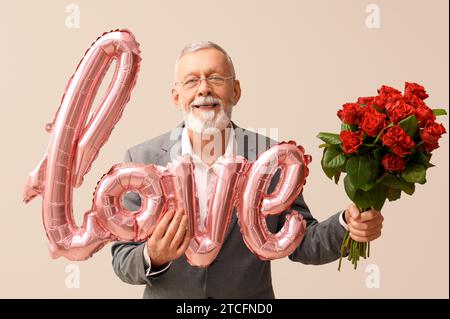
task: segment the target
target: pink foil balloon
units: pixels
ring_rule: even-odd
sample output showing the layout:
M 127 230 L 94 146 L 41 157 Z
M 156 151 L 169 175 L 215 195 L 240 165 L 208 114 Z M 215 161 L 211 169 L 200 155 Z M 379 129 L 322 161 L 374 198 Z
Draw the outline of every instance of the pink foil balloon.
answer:
M 156 166 L 133 163 L 115 164 L 112 168 L 100 181 L 94 194 L 94 205 L 92 209 L 95 212 L 99 222 L 104 228 L 109 230 L 115 236 L 123 240 L 136 241 L 143 241 L 151 234 L 162 216 L 163 206 L 165 202 L 165 198 L 161 181 L 163 174 L 162 170 Z M 138 193 L 141 199 L 141 208 L 137 211 L 131 212 L 122 207 L 121 200 L 128 192 L 134 192 Z
M 89 211 L 85 214 L 83 226 L 79 227 L 74 223 L 72 208 L 72 185 L 80 185 L 100 149 L 108 138 L 114 126 L 120 118 L 137 78 L 140 62 L 139 45 L 130 31 L 118 30 L 104 34 L 88 49 L 69 82 L 54 121 L 46 126 L 46 130 L 51 132 L 51 137 L 46 155 L 38 168 L 31 173 L 24 190 L 24 201 L 27 202 L 37 195 L 43 195 L 43 222 L 50 244 L 51 257 L 63 256 L 72 260 L 80 260 L 88 258 L 110 240 L 111 234 L 98 224 L 94 211 Z M 113 78 L 103 100 L 95 110 L 87 125 L 85 124 L 96 93 L 109 66 L 113 60 L 117 61 Z
M 194 165 L 190 156 L 186 154 L 178 157 L 175 161 L 167 164 L 166 169 L 165 182 L 167 193 L 167 198 L 169 199 L 168 208 L 172 208 L 176 209 L 180 208 L 189 216 L 188 225 L 188 233 L 192 236 L 196 233 L 199 221 L 200 221 L 199 206 L 194 174 Z
M 291 141 L 274 146 L 258 156 L 257 160 L 252 164 L 242 189 L 242 196 L 238 206 L 238 220 L 243 238 L 248 248 L 262 260 L 282 258 L 292 253 L 300 243 L 306 229 L 306 223 L 298 212 L 293 211 L 287 217 L 282 229 L 274 235 L 267 229 L 266 216 L 278 214 L 289 208 L 300 194 L 305 183 L 308 172 L 308 165 L 311 159 L 309 155 L 304 155 L 304 149 Z M 271 181 L 278 168 L 281 168 L 281 176 L 274 191 L 269 196 L 267 192 Z
M 81 185 L 86 174 L 120 118 L 137 78 L 140 62 L 139 45 L 132 34 L 124 29 L 103 34 L 86 53 L 67 87 L 54 121 L 46 126 L 46 130 L 52 134 L 46 155 L 28 178 L 24 191 L 24 201 L 28 202 L 38 195 L 43 197 L 42 211 L 44 227 L 50 243 L 50 255 L 55 258 L 63 256 L 71 260 L 83 260 L 90 257 L 111 240 L 144 241 L 152 234 L 159 221 L 169 208 L 182 208 L 189 217 L 188 230 L 192 238 L 186 253 L 187 260 L 192 266 L 206 267 L 216 258 L 222 246 L 234 206 L 238 208 L 238 218 L 244 240 L 249 249 L 262 259 L 275 259 L 288 255 L 300 244 L 306 225 L 297 212 L 292 212 L 279 232 L 273 235 L 267 228 L 265 216 L 277 214 L 289 208 L 301 192 L 307 176 L 310 157 L 304 154 L 304 149 L 293 142 L 281 143 L 260 154 L 255 163 L 249 163 L 242 157 L 220 157 L 212 168 L 214 174 L 208 199 L 206 220 L 204 230 L 200 225 L 199 206 L 192 159 L 189 155 L 182 156 L 165 167 L 132 163 L 114 165 L 101 179 L 96 188 L 91 209 L 85 213 L 82 227 L 78 227 L 74 221 L 72 209 L 72 189 Z M 107 70 L 113 60 L 117 61 L 113 78 L 101 103 L 95 109 L 87 124 L 87 118 L 96 93 Z M 122 206 L 121 199 L 129 192 L 135 192 L 141 197 L 141 207 L 132 213 Z M 274 192 L 267 196 L 267 189 L 278 167 L 282 173 Z
M 194 225 L 194 233 L 189 246 L 185 254 L 189 263 L 194 266 L 205 267 L 212 263 L 219 253 L 223 243 L 228 226 L 230 222 L 232 211 L 236 201 L 236 196 L 240 194 L 237 186 L 243 169 L 246 163 L 245 158 L 238 156 L 236 157 L 220 157 L 212 167 L 213 178 L 211 184 L 211 190 L 208 196 L 207 209 L 207 213 L 204 230 L 200 230 L 198 222 L 199 218 L 194 219 L 197 221 Z

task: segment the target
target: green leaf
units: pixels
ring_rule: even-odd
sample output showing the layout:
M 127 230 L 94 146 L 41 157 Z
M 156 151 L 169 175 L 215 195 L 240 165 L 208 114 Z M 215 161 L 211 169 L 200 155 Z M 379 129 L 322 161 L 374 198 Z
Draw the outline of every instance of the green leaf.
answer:
M 341 127 L 341 131 L 354 131 L 358 130 L 358 126 L 356 125 L 351 125 L 344 123 L 342 123 Z
M 424 165 L 415 163 L 408 163 L 404 171 L 403 171 L 401 175 L 407 182 L 414 183 L 425 184 L 426 182 L 426 168 Z
M 368 156 L 357 156 L 350 158 L 347 162 L 346 168 L 347 174 L 351 180 L 353 185 L 358 188 L 373 181 L 374 174 L 372 170 L 373 168 L 373 163 L 370 161 Z
M 415 187 L 414 183 L 412 183 L 408 182 L 401 177 L 399 176 L 395 176 L 391 174 L 387 174 L 382 180 L 382 184 L 389 188 L 403 190 L 406 194 L 411 195 L 415 192 Z
M 400 179 L 400 178 L 391 174 L 387 174 L 382 180 L 382 184 L 390 188 L 396 189 L 400 189 L 400 191 L 403 187 L 403 184 Z
M 371 174 L 370 178 L 370 182 L 362 186 L 361 189 L 366 190 L 366 191 L 372 189 L 381 177 L 379 173 L 380 173 L 379 165 L 380 161 L 377 160 L 374 156 L 370 155 L 369 154 L 368 159 L 371 168 L 370 169 Z
M 371 166 L 371 172 L 372 174 L 371 179 L 375 181 L 376 180 L 381 177 L 380 172 L 380 162 L 382 161 L 378 161 L 374 156 L 369 156 L 369 162 Z
M 419 151 L 420 152 L 416 152 L 412 155 L 411 156 L 409 160 L 410 163 L 415 162 L 415 163 L 424 165 L 427 169 L 428 168 L 436 166 L 431 163 L 430 164 L 431 155 L 433 154 L 421 152 Z
M 373 151 L 373 155 L 376 161 L 381 162 L 384 155 L 384 151 L 383 147 L 379 147 Z
M 360 208 L 373 208 L 377 210 L 381 210 L 386 200 L 387 196 L 387 187 L 383 186 L 381 183 L 377 183 L 372 189 L 368 191 L 364 191 L 360 189 L 357 190 L 354 196 L 353 200 L 356 205 Z
M 323 155 L 321 161 L 321 165 L 324 172 L 328 178 L 332 179 L 333 177 L 336 173 L 336 169 L 332 168 L 325 167 L 324 164 L 324 158 L 326 151 L 327 153 L 327 148 L 324 148 L 323 153 Z
M 323 132 L 321 132 L 316 136 L 320 139 L 326 143 L 332 145 L 340 144 L 342 143 L 339 137 L 339 134 L 329 133 Z
M 382 185 L 381 183 L 377 183 L 371 190 L 367 192 L 368 195 L 370 199 L 371 204 L 370 206 L 377 210 L 381 210 L 386 200 L 387 196 L 387 188 Z
M 401 195 L 401 189 L 391 188 L 387 188 L 387 199 L 390 201 L 394 201 L 398 199 L 400 199 Z
M 351 180 L 348 175 L 344 178 L 344 187 L 348 197 L 353 201 L 354 201 L 357 190 L 357 189 L 353 184 Z
M 337 169 L 343 167 L 346 161 L 346 157 L 339 145 L 333 145 L 331 146 L 325 150 L 325 152 L 323 156 L 323 167 Z
M 352 201 L 356 204 L 357 207 L 361 209 L 364 208 L 370 208 L 372 204 L 371 203 L 370 195 L 366 192 L 359 189 L 358 189 Z
M 320 143 L 319 148 L 325 148 L 330 147 L 330 144 L 324 143 L 325 144 L 321 144 Z
M 436 116 L 447 115 L 447 113 L 445 109 L 434 109 L 432 110 L 434 115 Z
M 324 172 L 328 178 L 332 179 L 336 172 L 336 170 L 332 168 L 323 167 L 322 165 L 322 168 Z
M 402 191 L 409 195 L 412 195 L 414 193 L 415 189 L 415 185 L 414 183 L 408 182 L 402 177 L 398 177 L 400 181 L 402 184 Z
M 334 175 L 334 178 L 335 184 L 338 184 L 341 173 L 341 171 L 336 171 Z
M 376 182 L 371 182 L 369 183 L 368 183 L 360 187 L 360 189 L 364 191 L 368 191 L 372 189 L 376 184 Z
M 384 110 L 381 108 L 375 105 L 372 106 L 379 112 L 382 113 L 384 113 Z
M 341 131 L 351 131 L 351 126 L 347 124 L 343 123 L 341 125 Z
M 415 116 L 413 115 L 412 115 L 408 117 L 399 122 L 398 125 L 403 128 L 403 129 L 412 139 L 416 133 L 418 129 L 417 120 Z

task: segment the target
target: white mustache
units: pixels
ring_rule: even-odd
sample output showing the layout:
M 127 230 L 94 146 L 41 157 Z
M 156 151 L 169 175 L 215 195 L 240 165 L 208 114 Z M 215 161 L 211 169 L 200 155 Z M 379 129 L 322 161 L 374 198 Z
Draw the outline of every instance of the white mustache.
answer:
M 207 132 L 211 129 L 220 130 L 228 126 L 231 119 L 232 111 L 234 105 L 230 104 L 229 108 L 225 111 L 225 105 L 221 99 L 215 98 L 211 96 L 205 97 L 199 97 L 195 100 L 189 105 L 189 110 L 182 108 L 184 118 L 186 127 L 196 132 L 203 133 Z M 205 110 L 194 116 L 194 106 L 207 105 L 212 105 L 217 103 L 218 107 L 218 111 L 216 114 L 215 110 Z
M 201 96 L 196 99 L 190 104 L 190 108 L 195 107 L 193 106 L 210 105 L 216 104 L 222 107 L 223 105 L 221 99 L 210 96 L 206 96 L 206 97 Z

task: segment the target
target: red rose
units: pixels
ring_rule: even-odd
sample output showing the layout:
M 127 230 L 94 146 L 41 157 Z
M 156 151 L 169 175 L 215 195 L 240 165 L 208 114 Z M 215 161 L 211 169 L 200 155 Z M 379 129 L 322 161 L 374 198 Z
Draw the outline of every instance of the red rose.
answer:
M 416 117 L 419 122 L 419 126 L 422 127 L 423 127 L 429 122 L 434 122 L 436 118 L 436 117 L 433 113 L 433 112 L 428 106 L 424 106 L 416 109 L 415 114 Z
M 409 95 L 411 96 L 404 97 L 405 102 L 417 109 L 425 106 L 427 107 L 427 106 L 424 101 L 415 95 Z
M 395 154 L 399 156 L 403 156 L 407 155 L 411 153 L 411 149 L 415 146 L 414 142 L 411 139 L 401 127 L 397 125 L 394 125 L 386 130 L 382 137 L 383 144 L 390 148 Z
M 361 131 L 354 132 L 348 131 L 342 131 L 340 134 L 340 140 L 342 141 L 343 145 L 344 153 L 349 154 L 357 152 L 358 149 L 363 142 L 362 140 L 363 132 Z
M 361 115 L 362 115 L 363 110 L 361 106 L 359 104 L 355 103 L 347 103 L 343 105 L 343 109 L 338 111 L 337 114 L 341 121 L 347 124 L 352 125 L 359 125 Z
M 406 82 L 405 85 L 404 93 L 405 97 L 408 97 L 414 95 L 423 100 L 427 98 L 429 96 L 426 92 L 424 87 L 416 83 L 410 83 Z
M 377 90 L 379 94 L 379 95 L 383 95 L 383 96 L 395 94 L 395 95 L 400 94 L 401 94 L 401 92 L 394 88 L 384 85 L 379 89 Z
M 402 96 L 401 92 L 391 87 L 387 86 L 382 86 L 379 90 L 378 88 L 379 95 L 375 97 L 373 101 L 373 105 L 377 106 L 378 108 L 385 109 L 386 105 L 387 105 L 391 102 L 396 100 L 400 98 L 402 98 Z
M 439 146 L 439 144 L 437 143 L 428 144 L 430 143 L 424 143 L 419 146 L 419 148 L 422 152 L 423 151 L 430 153 L 435 149 L 437 149 Z
M 361 105 L 362 106 L 368 107 L 369 106 L 373 106 L 374 100 L 378 97 L 374 96 L 371 96 L 367 97 L 359 97 L 357 101 L 357 103 Z
M 378 96 L 374 98 L 373 103 L 372 105 L 377 107 L 381 109 L 384 109 L 387 101 L 387 96 Z
M 405 162 L 403 158 L 397 155 L 389 153 L 384 156 L 381 162 L 385 169 L 392 172 L 400 172 L 404 171 L 405 167 Z
M 432 122 L 428 121 L 423 130 L 421 130 L 420 135 L 422 139 L 425 143 L 432 144 L 433 144 L 437 143 L 439 139 L 446 131 L 443 125 L 435 122 Z
M 433 121 L 437 118 L 436 117 L 433 113 L 432 109 L 427 106 L 424 101 L 417 96 L 415 95 L 411 95 L 405 98 L 406 103 L 410 105 L 415 108 L 415 116 L 418 121 L 419 121 L 419 126 L 423 128 L 428 121 Z
M 415 114 L 415 109 L 410 105 L 406 103 L 402 96 L 392 101 L 386 103 L 385 108 L 386 106 L 386 111 L 390 119 L 396 124 L 400 121 L 411 115 Z
M 377 111 L 374 107 L 370 106 L 365 108 L 363 116 L 360 125 L 361 129 L 369 136 L 375 136 L 385 127 L 386 123 L 386 115 Z

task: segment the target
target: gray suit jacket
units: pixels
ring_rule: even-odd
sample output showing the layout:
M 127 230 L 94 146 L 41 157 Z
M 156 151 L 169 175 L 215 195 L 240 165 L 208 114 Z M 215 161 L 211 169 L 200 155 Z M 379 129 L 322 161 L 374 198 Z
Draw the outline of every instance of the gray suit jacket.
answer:
M 272 286 L 270 261 L 262 261 L 247 248 L 242 238 L 234 208 L 232 217 L 220 253 L 212 264 L 205 268 L 191 267 L 183 256 L 174 261 L 168 270 L 154 277 L 146 277 L 146 272 L 143 255 L 144 243 L 130 242 L 115 242 L 112 247 L 112 262 L 115 273 L 124 282 L 136 285 L 145 285 L 144 298 L 274 298 L 274 292 Z M 346 230 L 339 224 L 339 213 L 335 214 L 326 220 L 320 223 L 312 216 L 301 194 L 291 207 L 301 213 L 307 224 L 307 230 L 298 248 L 289 256 L 290 260 L 307 264 L 319 265 L 332 262 L 340 257 L 340 246 Z M 181 154 L 181 129 L 185 123 L 181 123 L 178 127 L 171 131 L 127 150 L 125 161 L 159 165 L 164 166 L 171 161 L 171 155 Z M 257 155 L 277 142 L 261 135 L 238 127 L 233 124 L 235 129 L 237 144 L 237 153 L 245 157 L 249 160 L 255 160 Z M 268 228 L 273 232 L 280 230 L 285 221 L 287 211 L 278 215 L 268 216 L 267 221 Z M 130 210 L 137 210 L 140 206 L 140 198 L 135 194 L 130 194 L 124 198 L 124 205 Z M 272 181 L 270 193 L 278 181 L 277 175 Z

